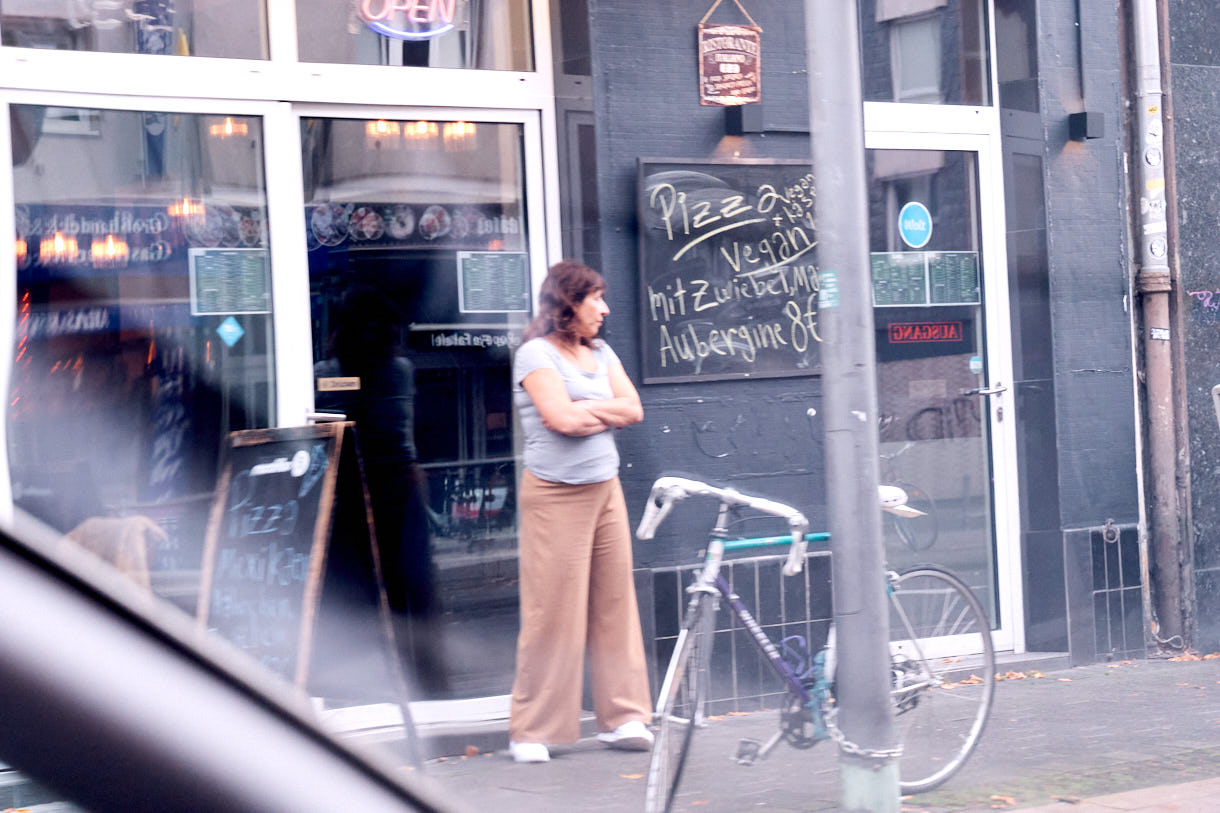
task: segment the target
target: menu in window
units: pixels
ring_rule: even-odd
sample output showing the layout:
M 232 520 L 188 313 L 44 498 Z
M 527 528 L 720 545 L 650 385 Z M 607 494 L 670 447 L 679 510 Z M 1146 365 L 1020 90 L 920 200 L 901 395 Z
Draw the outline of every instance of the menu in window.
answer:
M 458 251 L 457 256 L 458 270 L 459 308 L 462 313 L 493 312 L 528 312 L 530 305 L 530 290 L 527 257 L 526 253 Z
M 242 249 L 238 248 L 210 249 L 193 248 L 188 251 L 192 315 L 203 315 L 271 312 L 271 295 L 269 253 L 266 249 Z
M 870 254 L 873 284 L 874 306 L 923 305 L 927 303 L 927 285 L 924 252 L 892 252 Z
M 979 267 L 977 252 L 879 252 L 870 254 L 874 307 L 886 307 L 971 304 L 980 302 Z

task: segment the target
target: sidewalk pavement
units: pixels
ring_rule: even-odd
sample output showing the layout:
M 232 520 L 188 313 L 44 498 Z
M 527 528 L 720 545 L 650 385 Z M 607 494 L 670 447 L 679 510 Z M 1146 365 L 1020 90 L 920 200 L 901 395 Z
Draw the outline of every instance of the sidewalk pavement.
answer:
M 902 799 L 902 813 L 961 813 L 1002 810 L 1048 813 L 1089 813 L 1175 810 L 1179 813 L 1220 813 L 1220 659 L 1183 661 L 1156 659 L 1094 665 L 1054 671 L 1013 671 L 998 685 L 993 711 L 978 748 L 961 771 L 938 790 Z M 501 813 L 579 813 L 583 811 L 636 812 L 642 809 L 648 753 L 613 751 L 586 737 L 574 745 L 553 748 L 550 763 L 517 765 L 502 751 L 479 753 L 475 745 L 464 755 L 428 760 L 421 773 L 471 810 Z M 695 813 L 740 813 L 754 810 L 798 813 L 838 810 L 838 753 L 830 742 L 802 752 L 781 743 L 768 759 L 753 766 L 738 766 L 733 758 L 740 737 L 766 738 L 777 725 L 777 711 L 723 717 L 699 732 L 674 810 Z

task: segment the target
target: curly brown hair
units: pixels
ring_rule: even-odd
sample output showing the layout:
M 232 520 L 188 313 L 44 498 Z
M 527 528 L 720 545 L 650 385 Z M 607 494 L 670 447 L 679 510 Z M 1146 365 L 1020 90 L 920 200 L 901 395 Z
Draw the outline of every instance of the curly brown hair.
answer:
M 606 288 L 605 280 L 598 272 L 573 260 L 562 260 L 551 267 L 540 289 L 537 314 L 525 328 L 522 336 L 525 341 L 555 333 L 567 341 L 580 341 L 585 344 L 591 344 L 590 340 L 577 337 L 571 327 L 576 308 L 592 293 L 604 292 Z

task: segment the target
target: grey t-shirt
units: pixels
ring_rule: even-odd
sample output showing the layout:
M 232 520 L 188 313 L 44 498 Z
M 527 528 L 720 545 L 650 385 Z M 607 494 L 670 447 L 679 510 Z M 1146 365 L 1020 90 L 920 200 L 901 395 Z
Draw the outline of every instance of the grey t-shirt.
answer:
M 538 478 L 552 482 L 579 484 L 603 482 L 618 475 L 619 458 L 612 430 L 581 437 L 568 436 L 548 429 L 543 425 L 540 413 L 521 383 L 531 373 L 544 367 L 558 370 L 571 400 L 606 400 L 614 398 L 608 375 L 610 366 L 621 362 L 607 343 L 599 339 L 593 341 L 593 354 L 598 366 L 594 372 L 586 372 L 565 358 L 553 344 L 544 338 L 535 338 L 525 343 L 516 351 L 513 367 L 513 382 L 514 404 L 518 410 L 525 439 L 524 459 L 525 467 Z

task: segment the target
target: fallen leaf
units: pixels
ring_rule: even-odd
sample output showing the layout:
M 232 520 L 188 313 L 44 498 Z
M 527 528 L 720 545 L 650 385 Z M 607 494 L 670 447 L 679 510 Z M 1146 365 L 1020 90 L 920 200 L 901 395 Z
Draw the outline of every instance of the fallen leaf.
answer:
M 704 718 L 710 721 L 722 721 L 725 717 L 722 715 L 708 715 Z
M 1057 679 L 1059 683 L 1060 682 L 1072 682 L 1072 679 L 1068 678 L 1062 678 L 1062 677 Z
M 1203 660 L 1211 660 L 1220 659 L 1220 652 L 1214 652 L 1203 656 Z
M 976 675 L 972 674 L 969 678 L 959 681 L 959 685 L 971 685 L 978 684 L 983 682 L 982 678 L 981 678 Z
M 480 754 L 480 750 L 478 746 L 472 745 L 467 745 L 465 751 L 465 755 L 469 757 L 473 756 L 477 756 Z
M 632 780 L 637 780 L 643 778 L 644 774 L 621 774 L 620 777 L 625 779 Z
M 1177 682 L 1179 683 L 1175 683 L 1175 685 L 1183 687 L 1189 686 L 1191 684 L 1184 682 Z
M 1040 679 L 1046 676 L 1042 673 L 1035 670 L 1028 673 L 1031 677 Z
M 710 800 L 697 800 L 691 802 L 691 806 L 701 806 L 710 804 Z
M 447 760 L 447 757 L 443 756 L 439 757 L 438 757 L 436 761 L 439 762 L 443 762 Z
M 749 716 L 750 712 L 728 712 L 726 716 Z
M 1015 806 L 1017 802 L 1014 797 L 1004 795 L 994 794 L 990 796 L 990 801 L 998 802 L 1005 806 Z M 993 805 L 993 809 L 998 806 Z

